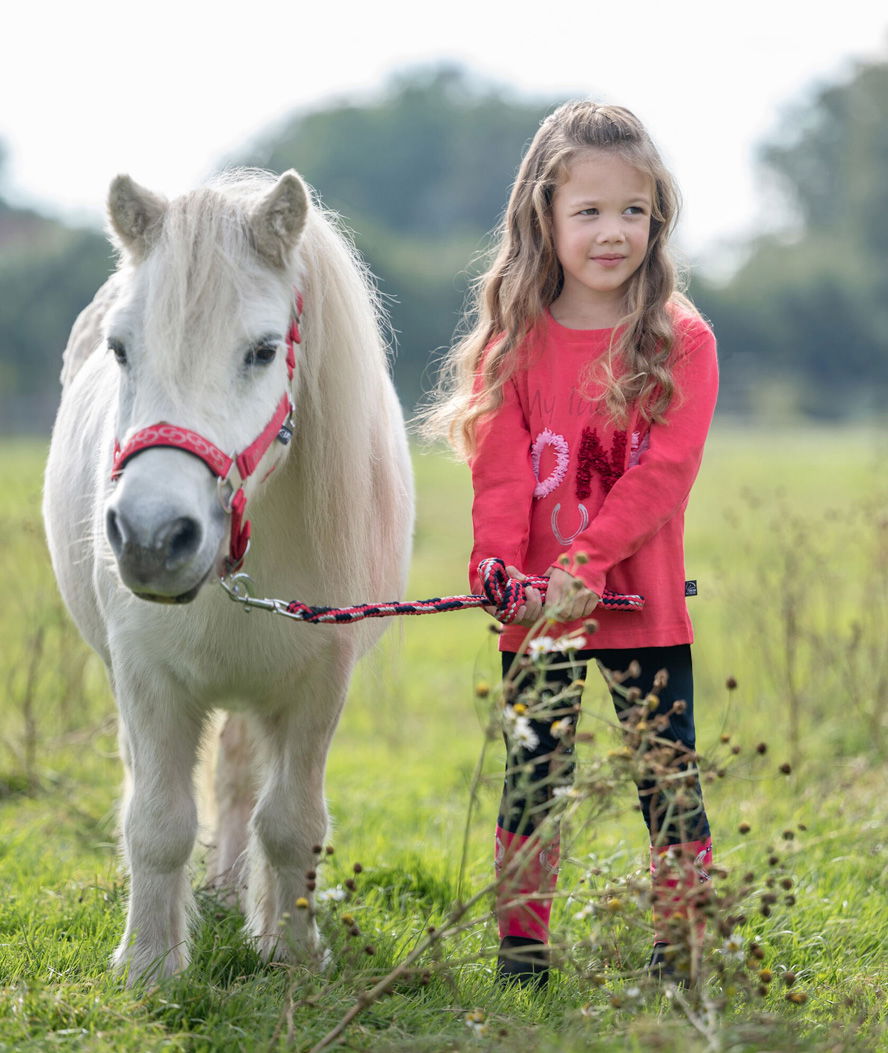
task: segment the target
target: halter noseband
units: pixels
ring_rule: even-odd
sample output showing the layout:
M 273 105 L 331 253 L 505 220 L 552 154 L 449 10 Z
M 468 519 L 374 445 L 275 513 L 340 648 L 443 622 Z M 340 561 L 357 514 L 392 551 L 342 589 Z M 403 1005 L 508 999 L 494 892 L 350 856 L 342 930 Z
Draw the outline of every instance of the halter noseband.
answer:
M 286 445 L 292 437 L 295 407 L 288 390 L 282 396 L 271 418 L 257 438 L 240 453 L 230 456 L 197 432 L 161 421 L 138 431 L 122 446 L 115 440 L 111 479 L 117 481 L 126 463 L 144 450 L 154 447 L 172 447 L 191 454 L 204 462 L 216 478 L 222 507 L 231 517 L 229 554 L 226 559 L 226 569 L 230 574 L 241 567 L 249 547 L 251 524 L 244 517 L 246 502 L 244 483 L 253 473 L 275 439 Z M 286 337 L 288 379 L 292 381 L 295 370 L 295 346 L 301 342 L 300 325 L 303 307 L 303 296 L 297 292 L 295 298 L 295 313 Z

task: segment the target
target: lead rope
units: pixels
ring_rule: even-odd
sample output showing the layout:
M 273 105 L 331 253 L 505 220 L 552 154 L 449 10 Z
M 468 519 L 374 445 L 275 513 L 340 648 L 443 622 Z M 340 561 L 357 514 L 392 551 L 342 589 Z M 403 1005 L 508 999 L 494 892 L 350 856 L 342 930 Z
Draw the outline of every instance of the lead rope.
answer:
M 263 609 L 294 620 L 314 624 L 347 624 L 368 618 L 439 613 L 491 606 L 496 607 L 496 617 L 505 624 L 510 624 L 525 601 L 525 587 L 538 588 L 544 600 L 549 578 L 540 576 L 529 576 L 524 580 L 509 578 L 502 559 L 488 558 L 480 562 L 478 568 L 484 592 L 480 594 L 461 595 L 410 602 L 395 601 L 390 603 L 364 604 L 342 607 L 310 606 L 301 602 L 259 598 L 252 595 L 253 581 L 247 574 L 239 574 L 218 580 L 231 599 L 249 608 Z M 644 597 L 633 594 L 620 594 L 605 588 L 599 604 L 604 609 L 620 611 L 638 611 L 644 608 Z

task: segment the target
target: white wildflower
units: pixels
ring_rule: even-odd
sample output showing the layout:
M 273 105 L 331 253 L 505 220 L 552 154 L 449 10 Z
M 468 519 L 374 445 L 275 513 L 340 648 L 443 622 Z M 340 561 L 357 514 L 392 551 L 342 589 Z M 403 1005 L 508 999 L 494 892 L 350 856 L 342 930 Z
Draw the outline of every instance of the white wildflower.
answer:
M 537 659 L 542 655 L 554 652 L 557 648 L 557 642 L 552 636 L 540 636 L 531 640 L 528 645 L 528 652 L 531 659 Z
M 721 949 L 721 953 L 728 959 L 738 961 L 742 961 L 746 958 L 744 940 L 740 934 L 734 932 L 729 935 L 725 941 Z
M 552 722 L 550 729 L 551 734 L 556 738 L 563 738 L 570 735 L 573 731 L 573 723 L 570 717 L 563 717 Z
M 539 738 L 534 730 L 528 717 L 516 714 L 513 709 L 507 709 L 503 715 L 503 724 L 505 733 L 512 743 L 530 751 L 536 749 L 539 744 Z
M 526 750 L 531 751 L 536 749 L 539 744 L 539 737 L 532 727 L 530 721 L 527 717 L 517 717 L 515 723 L 512 737 L 516 743 Z
M 316 894 L 316 899 L 321 902 L 330 901 L 344 901 L 347 897 L 347 892 L 340 886 L 322 890 Z

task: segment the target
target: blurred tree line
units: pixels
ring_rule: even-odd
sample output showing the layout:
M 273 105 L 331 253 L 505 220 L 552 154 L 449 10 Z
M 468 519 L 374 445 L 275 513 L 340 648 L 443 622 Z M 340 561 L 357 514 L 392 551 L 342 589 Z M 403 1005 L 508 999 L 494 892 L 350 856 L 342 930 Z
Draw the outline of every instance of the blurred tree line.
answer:
M 779 133 L 761 148 L 760 161 L 793 225 L 749 243 L 742 265 L 727 282 L 696 275 L 690 292 L 716 329 L 723 366 L 722 411 L 743 415 L 799 414 L 840 419 L 881 413 L 888 391 L 888 123 L 888 62 L 860 64 L 846 80 L 822 87 L 787 116 Z M 499 218 L 522 151 L 542 118 L 560 99 L 526 100 L 476 80 L 459 67 L 436 67 L 399 73 L 374 101 L 333 103 L 314 112 L 295 114 L 245 149 L 233 162 L 281 170 L 295 166 L 318 191 L 324 204 L 340 214 L 376 275 L 391 318 L 397 352 L 395 378 L 403 401 L 409 410 L 433 380 L 435 358 L 450 342 L 458 324 L 469 279 L 480 269 L 486 236 Z M 60 354 L 72 321 L 112 268 L 111 249 L 98 231 L 72 229 L 37 214 L 12 207 L 0 200 L 0 429 L 45 428 L 57 400 Z
M 725 392 L 741 412 L 773 399 L 773 406 L 822 418 L 845 418 L 868 414 L 884 418 L 888 391 L 888 121 L 888 61 L 860 64 L 846 81 L 822 87 L 810 100 L 784 115 L 782 130 L 760 150 L 760 163 L 778 190 L 774 203 L 794 213 L 794 229 L 788 234 L 763 236 L 748 246 L 747 260 L 727 284 L 718 287 L 697 276 L 693 290 L 697 302 L 714 323 L 727 380 L 736 383 Z

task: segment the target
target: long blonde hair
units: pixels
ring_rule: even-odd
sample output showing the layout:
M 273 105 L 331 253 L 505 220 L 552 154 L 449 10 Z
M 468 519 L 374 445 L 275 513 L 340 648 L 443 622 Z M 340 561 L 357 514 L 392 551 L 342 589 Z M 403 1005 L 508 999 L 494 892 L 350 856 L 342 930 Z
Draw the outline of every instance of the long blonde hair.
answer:
M 553 194 L 566 179 L 571 161 L 588 148 L 612 150 L 650 177 L 654 188 L 649 240 L 645 259 L 630 281 L 625 298 L 624 313 L 613 334 L 608 355 L 597 367 L 605 388 L 604 401 L 612 421 L 625 425 L 634 406 L 650 421 L 661 420 L 676 393 L 669 357 L 675 338 L 669 306 L 678 302 L 693 312 L 692 304 L 679 292 L 676 269 L 665 244 L 678 216 L 679 191 L 642 124 L 628 109 L 585 101 L 564 103 L 542 122 L 523 159 L 502 220 L 496 231 L 493 263 L 474 283 L 467 318 L 471 327 L 446 357 L 433 398 L 417 418 L 422 434 L 429 439 L 445 438 L 460 455 L 470 456 L 474 448 L 475 427 L 479 417 L 501 405 L 503 385 L 518 366 L 518 352 L 527 335 L 562 291 L 563 275 L 554 244 L 552 209 Z M 584 388 L 594 379 L 586 375 Z

